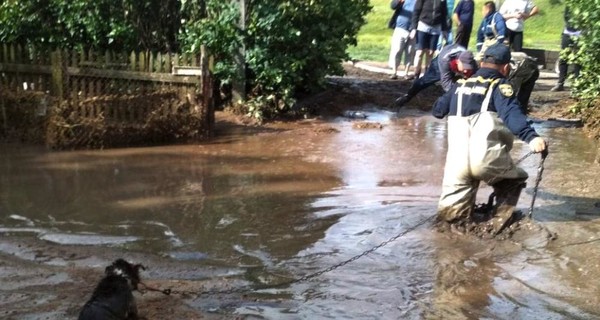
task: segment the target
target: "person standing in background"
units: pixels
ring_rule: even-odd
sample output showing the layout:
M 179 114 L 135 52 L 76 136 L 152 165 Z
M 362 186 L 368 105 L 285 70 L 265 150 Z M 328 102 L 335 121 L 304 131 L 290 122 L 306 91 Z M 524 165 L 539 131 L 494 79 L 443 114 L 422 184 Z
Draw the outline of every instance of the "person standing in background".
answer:
M 539 13 L 538 7 L 530 0 L 506 0 L 502 5 L 499 12 L 501 13 L 506 22 L 507 34 L 509 45 L 513 51 L 520 52 L 522 51 L 523 43 L 523 39 L 524 21 Z
M 457 24 L 457 29 L 455 38 L 455 42 L 464 47 L 468 48 L 470 38 L 473 25 L 474 7 L 474 0 L 461 0 L 455 8 L 453 16 L 453 21 Z
M 414 62 L 415 66 L 415 77 L 419 77 L 421 73 L 423 55 L 425 55 L 424 65 L 428 66 L 436 49 L 440 34 L 446 39 L 449 29 L 447 8 L 445 0 L 417 0 L 415 3 L 411 24 L 410 38 L 416 38 L 416 49 Z
M 573 52 L 577 50 L 576 39 L 581 35 L 581 31 L 574 28 L 570 21 L 570 15 L 569 8 L 565 6 L 564 16 L 564 20 L 565 26 L 562 34 L 561 45 L 561 50 L 569 49 L 569 52 Z M 549 91 L 563 91 L 568 71 L 568 64 L 567 60 L 559 57 L 559 75 L 557 84 Z M 578 77 L 581 67 L 579 64 L 575 64 L 573 68 L 574 77 Z
M 496 11 L 496 7 L 494 1 L 486 1 L 482 8 L 482 14 L 483 18 L 477 32 L 477 41 L 476 45 L 478 54 L 476 56 L 477 61 L 481 60 L 483 54 L 488 47 L 496 43 L 504 43 L 506 32 L 506 26 L 505 21 L 501 14 Z
M 398 79 L 397 71 L 403 56 L 404 56 L 404 61 L 405 77 L 408 78 L 409 69 L 414 57 L 414 41 L 409 36 L 409 32 L 415 0 L 392 0 L 390 5 L 392 10 L 397 10 L 395 25 L 391 41 L 391 47 L 389 57 L 389 65 L 393 72 L 391 79 Z
M 453 44 L 452 20 L 452 16 L 451 14 L 454 10 L 454 8 L 455 0 L 446 0 L 447 7 L 447 11 L 448 17 L 447 15 L 448 23 L 447 21 L 448 27 L 448 33 L 446 38 L 442 37 L 439 38 L 437 47 L 437 51 L 440 51 L 444 45 L 448 45 Z

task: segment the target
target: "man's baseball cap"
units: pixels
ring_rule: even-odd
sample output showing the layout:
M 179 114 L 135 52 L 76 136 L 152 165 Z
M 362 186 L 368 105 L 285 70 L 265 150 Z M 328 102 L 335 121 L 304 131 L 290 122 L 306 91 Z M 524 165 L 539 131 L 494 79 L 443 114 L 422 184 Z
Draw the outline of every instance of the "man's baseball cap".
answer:
M 511 59 L 511 53 L 509 47 L 501 43 L 496 43 L 485 50 L 482 62 L 493 63 L 491 64 L 502 65 L 509 63 Z
M 477 64 L 471 51 L 466 50 L 461 52 L 458 57 L 459 61 L 461 61 L 463 68 L 467 70 L 476 69 Z

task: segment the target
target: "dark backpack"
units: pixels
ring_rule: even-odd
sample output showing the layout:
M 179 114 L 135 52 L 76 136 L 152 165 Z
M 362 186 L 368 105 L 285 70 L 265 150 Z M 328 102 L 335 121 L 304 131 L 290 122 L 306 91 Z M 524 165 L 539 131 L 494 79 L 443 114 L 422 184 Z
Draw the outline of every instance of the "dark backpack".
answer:
M 399 0 L 392 0 L 390 4 L 391 9 L 395 10 L 394 11 L 388 23 L 388 28 L 391 29 L 395 29 L 397 17 L 398 17 L 402 9 L 402 3 L 399 3 Z

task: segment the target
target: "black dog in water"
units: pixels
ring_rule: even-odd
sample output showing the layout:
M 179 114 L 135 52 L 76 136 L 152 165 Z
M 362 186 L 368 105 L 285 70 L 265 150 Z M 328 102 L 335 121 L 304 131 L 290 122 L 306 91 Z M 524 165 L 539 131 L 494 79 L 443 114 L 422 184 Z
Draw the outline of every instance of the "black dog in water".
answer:
M 136 289 L 141 280 L 139 273 L 140 269 L 145 270 L 145 267 L 140 264 L 132 264 L 122 259 L 118 259 L 105 269 L 105 276 L 99 283 L 95 289 L 91 298 L 84 306 L 79 315 L 79 320 L 112 320 L 139 319 L 138 312 L 134 297 L 132 292 Z

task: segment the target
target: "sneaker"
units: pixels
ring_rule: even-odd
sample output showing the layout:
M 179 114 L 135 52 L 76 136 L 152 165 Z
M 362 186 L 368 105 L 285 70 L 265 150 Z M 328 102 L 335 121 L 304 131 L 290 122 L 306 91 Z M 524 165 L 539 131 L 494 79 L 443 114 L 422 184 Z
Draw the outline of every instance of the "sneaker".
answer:
M 551 92 L 555 92 L 564 91 L 564 85 L 562 84 L 558 84 L 556 85 L 552 88 L 550 90 Z
M 390 78 L 391 80 L 395 80 L 398 79 L 398 76 L 395 74 L 391 75 Z
M 404 76 L 404 80 L 408 81 L 411 80 L 415 79 L 415 75 L 413 74 L 408 75 L 408 74 Z

